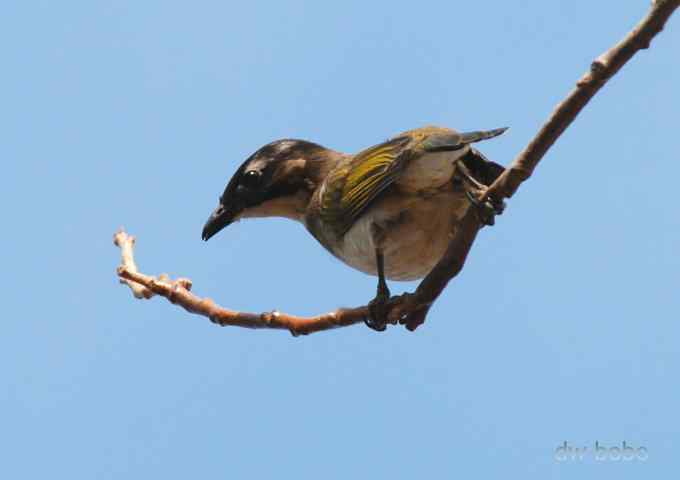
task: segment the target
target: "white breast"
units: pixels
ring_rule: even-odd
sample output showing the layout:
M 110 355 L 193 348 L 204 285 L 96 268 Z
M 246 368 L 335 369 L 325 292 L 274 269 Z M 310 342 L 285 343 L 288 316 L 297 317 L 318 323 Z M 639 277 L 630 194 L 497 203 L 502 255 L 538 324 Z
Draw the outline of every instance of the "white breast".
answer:
M 386 278 L 393 280 L 412 280 L 424 277 L 434 266 L 444 254 L 456 225 L 469 207 L 469 201 L 463 196 L 449 190 L 426 198 L 410 195 L 400 195 L 383 199 L 363 214 L 346 234 L 334 254 L 348 265 L 368 274 L 377 275 L 376 248 L 372 234 L 372 223 L 383 226 L 386 234 L 382 248 L 384 254 Z

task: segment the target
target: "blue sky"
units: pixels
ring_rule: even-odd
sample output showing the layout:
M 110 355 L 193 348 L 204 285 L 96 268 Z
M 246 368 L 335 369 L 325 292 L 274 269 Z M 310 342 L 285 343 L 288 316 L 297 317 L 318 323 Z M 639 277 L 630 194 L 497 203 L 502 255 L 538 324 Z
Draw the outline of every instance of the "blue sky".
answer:
M 13 1 L 4 6 L 0 22 L 1 153 L 4 160 L 2 274 L 3 320 L 0 324 L 0 441 L 2 478 L 321 478 L 506 478 L 661 478 L 678 469 L 680 338 L 680 218 L 677 213 L 677 179 L 680 174 L 680 18 L 674 18 L 652 46 L 623 68 L 577 119 L 514 198 L 494 228 L 482 230 L 462 274 L 452 282 L 417 333 L 394 327 L 380 335 L 361 326 L 296 339 L 284 332 L 221 328 L 159 300 L 136 302 L 113 274 L 119 258 L 110 238 L 120 224 L 138 237 L 138 260 L 144 272 L 191 276 L 197 292 L 232 308 L 253 311 L 276 309 L 305 315 L 364 303 L 374 295 L 375 280 L 334 261 L 300 226 L 285 220 L 254 220 L 231 227 L 207 244 L 200 240 L 200 228 L 234 170 L 256 148 L 278 137 L 306 138 L 343 151 L 356 151 L 406 129 L 433 123 L 466 130 L 511 126 L 505 135 L 481 146 L 486 156 L 506 165 L 521 149 L 594 58 L 620 38 L 645 14 L 649 2 L 492 2 L 348 2 L 85 2 Z M 592 450 L 596 441 L 609 447 L 626 444 L 648 449 L 647 461 L 595 461 Z M 583 460 L 556 461 L 555 449 L 564 443 L 589 449 Z M 391 283 L 393 294 L 415 285 Z

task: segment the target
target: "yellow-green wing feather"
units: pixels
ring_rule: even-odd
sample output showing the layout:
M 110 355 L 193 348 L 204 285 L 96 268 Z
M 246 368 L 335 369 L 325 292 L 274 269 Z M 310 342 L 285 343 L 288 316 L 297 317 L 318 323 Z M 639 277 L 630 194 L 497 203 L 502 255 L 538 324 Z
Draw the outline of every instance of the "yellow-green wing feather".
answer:
M 406 137 L 399 137 L 367 149 L 361 152 L 334 170 L 329 176 L 324 193 L 321 199 L 321 220 L 338 235 L 343 235 L 354 223 L 375 198 L 397 179 L 406 162 L 406 147 L 410 139 Z

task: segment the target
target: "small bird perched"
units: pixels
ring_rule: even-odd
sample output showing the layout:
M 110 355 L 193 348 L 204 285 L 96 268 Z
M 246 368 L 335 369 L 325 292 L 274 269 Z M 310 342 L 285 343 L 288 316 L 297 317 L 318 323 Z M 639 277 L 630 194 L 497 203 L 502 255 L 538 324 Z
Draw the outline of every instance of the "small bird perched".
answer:
M 202 238 L 206 241 L 228 225 L 243 218 L 279 216 L 299 221 L 333 255 L 351 267 L 378 277 L 377 295 L 370 303 L 370 317 L 365 320 L 369 327 L 382 332 L 386 325 L 386 305 L 390 295 L 385 279 L 412 280 L 424 277 L 442 257 L 461 220 L 469 208 L 476 208 L 483 224 L 492 225 L 495 214 L 502 213 L 503 205 L 491 202 L 477 203 L 480 193 L 504 171 L 503 167 L 487 159 L 470 144 L 501 135 L 507 128 L 462 133 L 446 128 L 430 126 L 404 132 L 389 140 L 353 155 L 344 154 L 304 140 L 282 139 L 266 145 L 247 158 L 230 180 L 203 229 Z

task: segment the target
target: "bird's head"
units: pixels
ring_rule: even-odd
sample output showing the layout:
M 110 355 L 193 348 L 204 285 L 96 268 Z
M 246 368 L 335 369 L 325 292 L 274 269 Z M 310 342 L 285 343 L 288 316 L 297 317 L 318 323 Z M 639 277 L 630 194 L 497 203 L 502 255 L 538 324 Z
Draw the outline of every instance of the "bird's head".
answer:
M 340 154 L 316 144 L 301 140 L 284 139 L 276 141 L 264 146 L 247 158 L 230 180 L 219 200 L 219 204 L 207 220 L 202 232 L 202 238 L 206 241 L 230 224 L 242 218 L 278 216 L 301 220 L 313 192 L 330 165 L 335 163 Z

